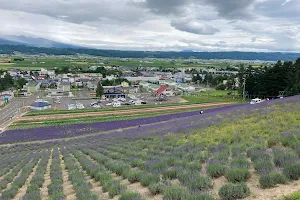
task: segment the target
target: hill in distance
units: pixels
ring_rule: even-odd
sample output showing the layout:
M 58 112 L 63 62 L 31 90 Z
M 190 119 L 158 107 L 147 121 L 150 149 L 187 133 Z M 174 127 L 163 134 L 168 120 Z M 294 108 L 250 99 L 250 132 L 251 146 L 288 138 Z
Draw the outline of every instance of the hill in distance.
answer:
M 67 44 L 54 41 L 42 38 L 36 38 L 24 36 L 0 36 L 0 45 L 23 45 L 35 47 L 56 48 L 82 48 L 82 47 L 74 45 Z

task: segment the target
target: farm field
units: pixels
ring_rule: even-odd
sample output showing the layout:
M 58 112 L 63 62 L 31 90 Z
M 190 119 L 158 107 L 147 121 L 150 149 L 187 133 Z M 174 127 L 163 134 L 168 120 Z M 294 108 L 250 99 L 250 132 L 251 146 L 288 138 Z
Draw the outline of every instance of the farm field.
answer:
M 191 107 L 175 109 L 171 109 L 167 110 L 168 109 L 151 110 L 147 111 L 147 109 L 143 110 L 139 109 L 138 111 L 142 111 L 143 112 L 130 113 L 133 111 L 123 112 L 122 111 L 116 112 L 117 111 L 106 113 L 104 112 L 98 115 L 93 116 L 87 113 L 88 119 L 81 117 L 83 116 L 76 117 L 76 115 L 69 117 L 65 117 L 65 114 L 61 119 L 58 117 L 52 117 L 48 119 L 35 116 L 33 118 L 29 117 L 20 118 L 8 127 L 10 130 L 15 129 L 21 129 L 41 127 L 48 126 L 57 126 L 77 124 L 82 124 L 102 122 L 117 121 L 121 121 L 125 120 L 145 118 L 173 114 L 179 113 L 197 111 L 193 114 L 198 114 L 200 108 L 204 108 L 206 109 L 223 106 L 225 105 L 215 105 L 217 106 L 202 107 Z M 228 105 L 230 104 L 225 104 Z
M 12 130 L 0 135 L 0 187 L 1 199 L 65 199 L 69 200 L 104 199 L 135 200 L 143 199 L 170 200 L 256 199 L 295 199 L 300 189 L 300 128 L 300 95 L 266 102 L 256 105 L 235 105 L 226 107 L 216 108 L 204 114 L 193 115 L 177 113 L 171 117 L 166 115 L 143 119 L 127 120 L 117 123 L 105 122 L 97 124 L 97 130 L 92 126 L 74 125 L 70 127 L 48 127 L 38 128 L 31 132 L 27 130 Z
M 208 67 L 225 68 L 231 65 L 231 61 L 222 61 L 202 60 L 197 63 L 189 62 L 189 60 L 177 60 L 176 62 L 169 60 L 165 60 L 161 59 L 148 62 L 141 61 L 137 59 L 130 59 L 127 61 L 123 61 L 119 59 L 108 59 L 100 57 L 96 58 L 79 58 L 75 56 L 71 56 L 63 58 L 61 57 L 52 57 L 38 57 L 32 58 L 27 56 L 24 61 L 16 61 L 12 60 L 12 63 L 4 64 L 0 63 L 0 69 L 6 69 L 10 67 L 18 68 L 23 69 L 49 68 L 54 68 L 54 66 L 59 68 L 66 67 L 78 67 L 99 66 L 103 66 L 112 65 L 130 67 L 156 67 L 179 68 L 192 68 L 203 67 L 207 68 Z M 8 57 L 4 59 L 12 59 L 16 57 Z
M 73 117 L 97 116 L 118 115 L 124 114 L 151 113 L 156 112 L 171 111 L 190 109 L 197 109 L 221 106 L 231 105 L 234 103 L 226 102 L 222 102 L 220 103 L 216 103 L 198 104 L 180 105 L 168 106 L 156 107 L 152 106 L 146 107 L 137 107 L 136 109 L 132 109 L 132 107 L 128 107 L 128 109 L 124 108 L 124 109 L 110 109 L 95 110 L 91 110 L 93 112 L 85 112 L 90 110 L 88 109 L 86 110 L 75 110 L 75 112 L 69 111 L 71 112 L 65 111 L 52 111 L 36 112 L 30 113 L 21 118 L 21 120 L 25 121 L 32 120 L 40 120 L 63 119 L 69 119 Z M 99 111 L 101 112 L 96 112 Z

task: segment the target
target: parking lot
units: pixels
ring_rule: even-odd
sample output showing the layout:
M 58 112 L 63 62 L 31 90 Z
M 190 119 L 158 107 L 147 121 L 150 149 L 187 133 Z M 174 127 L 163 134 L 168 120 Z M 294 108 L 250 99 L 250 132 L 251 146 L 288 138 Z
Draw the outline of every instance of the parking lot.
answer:
M 139 105 L 144 103 L 152 105 L 163 104 L 179 103 L 183 100 L 179 97 L 173 96 L 175 97 L 168 97 L 166 101 L 157 101 L 155 97 L 150 94 L 135 94 L 132 96 L 136 98 L 130 98 L 131 95 L 127 95 L 127 97 L 121 101 L 117 101 L 117 99 L 109 99 L 101 100 L 97 99 L 89 98 L 89 94 L 86 93 L 86 91 L 78 91 L 75 98 L 68 97 L 64 97 L 60 98 L 60 103 L 55 103 L 55 99 L 53 98 L 48 101 L 52 104 L 53 109 L 58 110 L 64 110 L 68 109 L 68 105 L 74 104 L 76 108 L 76 105 L 83 105 L 82 109 L 83 108 L 93 108 L 92 103 L 97 103 L 95 104 L 99 106 L 94 106 L 94 108 L 104 108 L 113 107 L 114 102 L 120 102 L 120 105 L 115 106 L 117 107 L 122 106 L 131 106 L 129 105 L 136 106 L 133 104 Z M 138 102 L 139 103 L 134 103 L 134 102 Z

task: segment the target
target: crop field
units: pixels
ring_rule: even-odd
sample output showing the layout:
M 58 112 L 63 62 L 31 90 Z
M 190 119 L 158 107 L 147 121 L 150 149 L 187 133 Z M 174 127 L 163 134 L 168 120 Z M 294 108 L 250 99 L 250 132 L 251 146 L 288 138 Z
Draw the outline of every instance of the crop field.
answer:
M 115 122 L 100 122 L 95 124 L 37 128 L 22 130 L 9 130 L 0 135 L 0 199 L 44 200 L 98 200 L 102 199 L 137 200 L 143 199 L 164 200 L 205 200 L 222 199 L 226 200 L 245 199 L 299 199 L 300 185 L 300 95 L 266 102 L 256 105 L 233 105 L 225 107 L 210 109 L 202 115 L 194 112 L 188 112 Z
M 119 59 L 106 59 L 101 57 L 97 58 L 84 58 L 72 57 L 70 56 L 65 58 L 59 57 L 36 57 L 34 58 L 26 57 L 24 61 L 14 61 L 13 59 L 14 57 L 7 57 L 7 59 L 12 59 L 12 63 L 0 63 L 0 69 L 6 69 L 10 67 L 18 68 L 23 69 L 51 68 L 58 67 L 58 68 L 67 67 L 75 67 L 98 66 L 102 66 L 113 65 L 131 67 L 157 67 L 178 68 L 182 68 L 212 67 L 221 68 L 221 67 L 225 68 L 231 65 L 230 62 L 220 61 L 200 61 L 196 63 L 190 62 L 183 60 L 172 61 L 168 60 L 154 60 L 150 62 L 146 62 L 139 60 L 135 59 L 131 59 L 127 61 L 123 61 Z
M 133 119 L 137 119 L 153 117 L 172 114 L 178 113 L 189 112 L 193 112 L 195 115 L 198 114 L 200 107 L 190 107 L 192 108 L 187 108 L 164 110 L 158 110 L 151 112 L 147 112 L 147 110 L 143 110 L 143 112 L 139 112 L 135 113 L 131 111 L 125 112 L 109 112 L 112 114 L 106 114 L 105 112 L 99 113 L 104 115 L 89 115 L 87 112 L 88 120 L 84 117 L 74 115 L 71 117 L 58 118 L 56 114 L 55 117 L 45 118 L 42 116 L 26 117 L 22 117 L 9 126 L 9 129 L 21 129 L 41 127 L 48 126 L 59 126 L 77 124 L 84 124 L 102 122 L 117 121 L 121 121 Z M 209 108 L 219 107 L 221 106 L 210 106 Z M 142 111 L 141 109 L 136 111 Z M 209 107 L 204 108 L 207 109 Z M 94 114 L 96 113 L 91 113 Z

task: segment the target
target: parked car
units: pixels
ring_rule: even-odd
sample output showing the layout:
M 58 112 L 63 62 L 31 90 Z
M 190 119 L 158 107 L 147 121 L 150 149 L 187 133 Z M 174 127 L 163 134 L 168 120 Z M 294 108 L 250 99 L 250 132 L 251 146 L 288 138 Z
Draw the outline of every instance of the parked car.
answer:
M 93 108 L 93 106 L 98 104 L 98 102 L 93 102 L 89 105 L 92 106 Z
M 69 104 L 68 106 L 67 104 L 68 110 L 75 110 L 76 109 L 76 105 L 74 104 Z
M 115 107 L 120 107 L 121 105 L 121 103 L 119 102 L 114 102 L 112 106 Z
M 85 108 L 83 104 L 81 103 L 77 104 L 76 103 L 76 108 L 79 109 L 84 109 Z
M 257 104 L 262 102 L 264 101 L 258 98 L 255 99 L 252 99 L 250 103 L 251 104 Z

